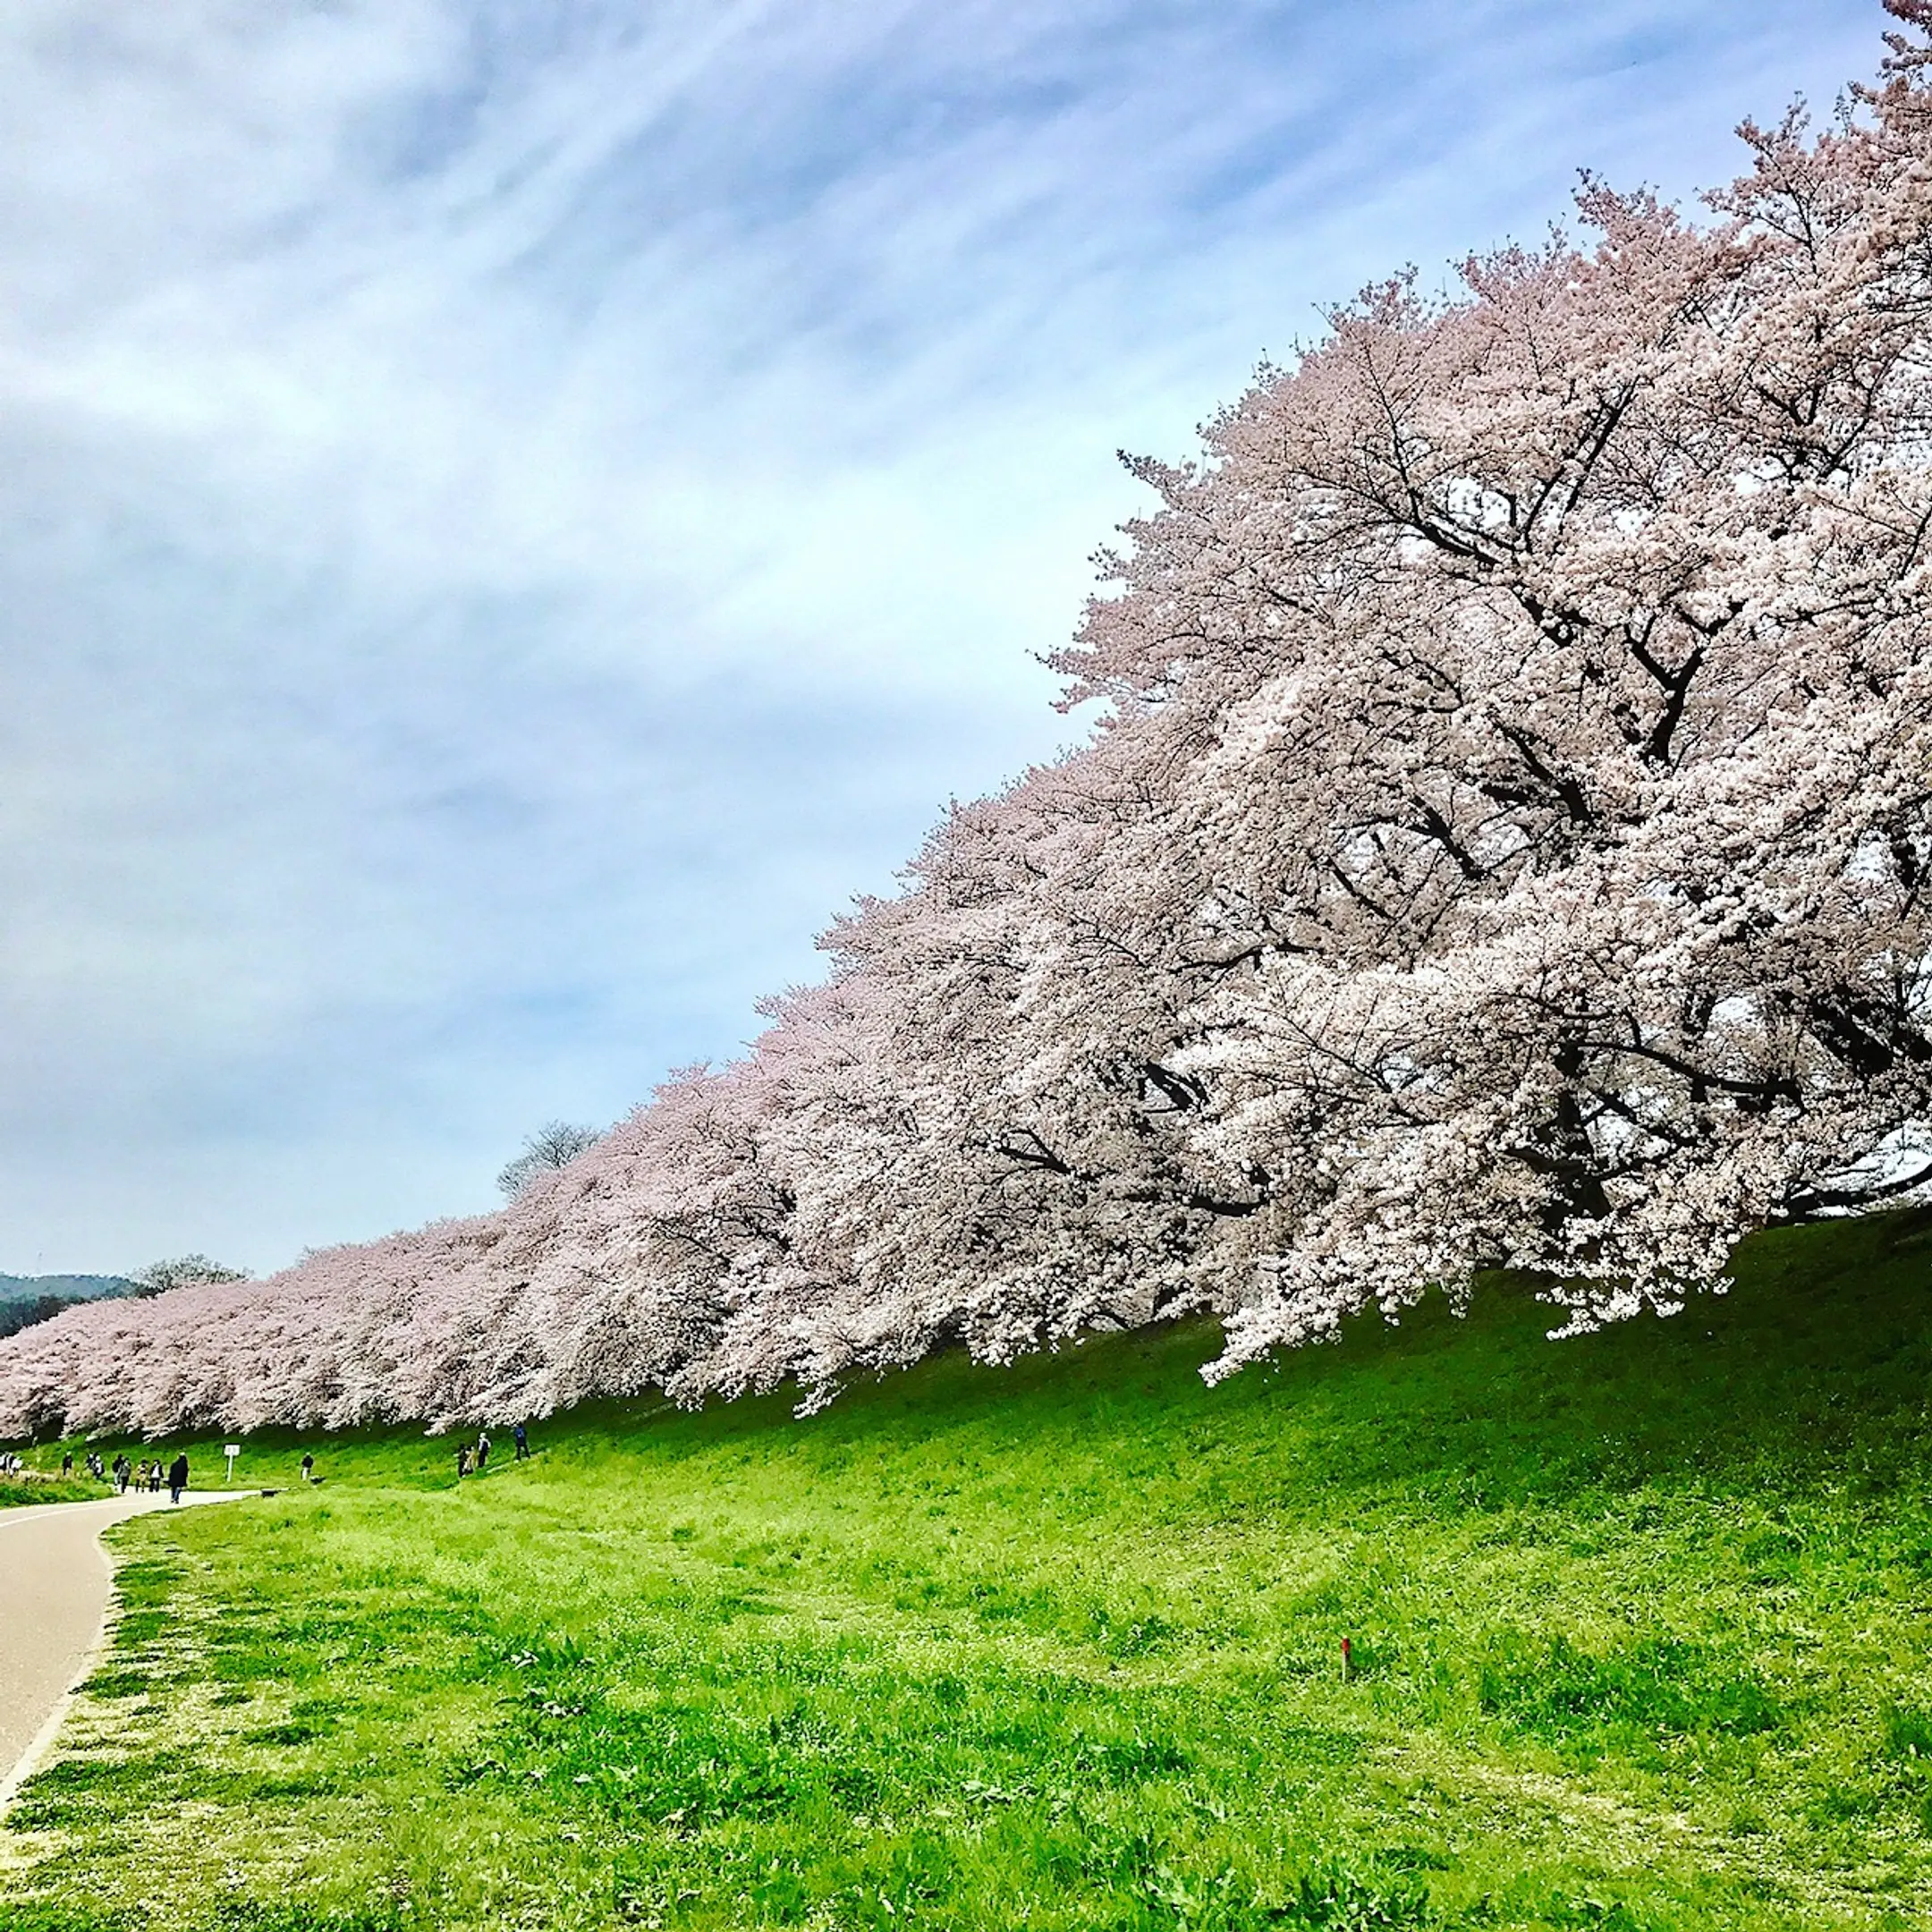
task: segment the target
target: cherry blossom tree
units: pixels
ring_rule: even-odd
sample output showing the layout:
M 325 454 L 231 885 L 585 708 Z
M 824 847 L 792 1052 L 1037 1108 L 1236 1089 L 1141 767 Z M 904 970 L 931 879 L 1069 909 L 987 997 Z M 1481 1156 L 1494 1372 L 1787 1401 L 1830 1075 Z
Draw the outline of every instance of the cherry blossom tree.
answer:
M 1648 195 L 1584 185 L 1580 234 L 1470 259 L 1448 295 L 1398 275 L 1333 313 L 1325 338 L 1215 418 L 1193 462 L 1134 464 L 1152 495 L 1057 668 L 1100 722 L 1068 757 L 946 817 L 890 897 L 862 902 L 827 935 L 828 982 L 772 1001 L 767 1030 L 738 1063 L 685 1072 L 594 1145 L 529 1177 L 502 1212 L 315 1256 L 267 1283 L 200 1283 L 148 1303 L 96 1303 L 0 1344 L 0 1436 L 50 1428 L 498 1419 L 653 1387 L 688 1402 L 792 1384 L 817 1402 L 849 1377 L 959 1343 L 992 1362 L 1096 1328 L 1210 1310 L 1228 1335 L 1214 1373 L 1495 1268 L 1533 1271 L 1576 1325 L 1677 1304 L 1756 1226 L 1904 1199 L 1932 1183 L 1932 0 L 1887 0 L 1896 23 L 1884 74 L 1817 132 L 1799 115 L 1743 131 L 1750 165 L 1694 222 Z

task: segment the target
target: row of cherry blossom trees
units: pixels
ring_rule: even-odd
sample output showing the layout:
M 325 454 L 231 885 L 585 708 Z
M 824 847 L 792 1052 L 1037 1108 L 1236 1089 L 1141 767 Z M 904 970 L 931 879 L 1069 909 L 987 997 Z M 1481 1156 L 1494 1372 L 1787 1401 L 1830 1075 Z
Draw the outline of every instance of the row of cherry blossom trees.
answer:
M 794 1383 L 817 1402 L 849 1376 L 959 1342 L 994 1362 L 1091 1328 L 1210 1309 L 1228 1335 L 1215 1373 L 1492 1267 L 1539 1271 L 1580 1323 L 1676 1302 L 1754 1225 L 1902 1197 L 1932 1178 L 1928 875 L 1932 846 L 1932 0 L 1895 0 L 1886 72 L 1826 127 L 1745 128 L 1751 164 L 1697 224 L 1647 196 L 1585 186 L 1587 239 L 1470 259 L 1452 298 L 1398 277 L 1335 315 L 1326 340 L 1215 419 L 1195 462 L 1135 465 L 1158 506 L 1134 524 L 1060 670 L 1103 719 L 1077 752 L 945 818 L 891 898 L 862 902 L 827 935 L 828 983 L 770 1002 L 768 1030 L 741 1063 L 684 1073 L 561 1172 L 538 1177 L 501 1213 L 313 1256 L 277 1277 L 83 1308 L 0 1346 L 0 1429 L 497 1418 L 657 1387 L 684 1402 Z

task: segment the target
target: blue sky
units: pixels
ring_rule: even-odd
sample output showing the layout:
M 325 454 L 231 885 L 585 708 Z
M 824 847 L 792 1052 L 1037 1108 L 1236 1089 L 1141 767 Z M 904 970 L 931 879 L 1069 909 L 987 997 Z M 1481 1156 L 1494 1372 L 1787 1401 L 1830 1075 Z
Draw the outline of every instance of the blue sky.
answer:
M 1584 166 L 1681 197 L 1736 171 L 1735 122 L 1871 72 L 1884 21 L 1876 0 L 1600 0 L 1589 6 L 1404 0 L 1055 0 L 916 6 L 883 0 L 13 0 L 0 28 L 0 1271 L 115 1268 L 191 1248 L 265 1271 L 302 1249 L 492 1204 L 494 1172 L 543 1119 L 614 1120 L 675 1064 L 738 1051 L 760 994 L 816 973 L 812 936 L 853 892 L 884 888 L 950 795 L 984 792 L 1069 736 L 1036 658 L 1072 628 L 1097 547 L 1138 503 L 1114 450 L 1185 454 L 1194 426 L 1372 275 L 1545 230 Z

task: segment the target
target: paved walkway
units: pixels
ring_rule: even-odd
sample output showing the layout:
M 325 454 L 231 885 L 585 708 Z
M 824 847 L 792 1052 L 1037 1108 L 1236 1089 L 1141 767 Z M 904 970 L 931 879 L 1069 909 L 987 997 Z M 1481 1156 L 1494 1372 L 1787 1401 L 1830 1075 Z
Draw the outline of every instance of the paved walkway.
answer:
M 107 1526 L 136 1514 L 173 1508 L 166 1496 L 129 1495 L 76 1504 L 22 1505 L 0 1510 L 0 1807 L 4 1807 L 57 1731 L 71 1690 L 88 1670 L 102 1636 L 114 1580 L 111 1562 L 98 1538 Z M 258 1492 L 191 1492 L 182 1504 L 217 1502 Z

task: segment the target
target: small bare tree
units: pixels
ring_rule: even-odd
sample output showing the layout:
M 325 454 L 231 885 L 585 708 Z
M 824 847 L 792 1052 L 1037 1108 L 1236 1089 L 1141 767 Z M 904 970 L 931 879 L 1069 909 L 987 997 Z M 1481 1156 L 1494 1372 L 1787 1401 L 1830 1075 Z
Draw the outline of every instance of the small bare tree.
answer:
M 234 1282 L 248 1278 L 243 1272 L 225 1267 L 203 1254 L 194 1253 L 182 1257 L 157 1261 L 133 1272 L 130 1277 L 135 1297 L 153 1297 L 180 1287 Z
M 523 1152 L 506 1165 L 497 1176 L 497 1185 L 505 1198 L 513 1200 L 543 1174 L 563 1168 L 602 1137 L 598 1129 L 554 1119 L 526 1139 Z

